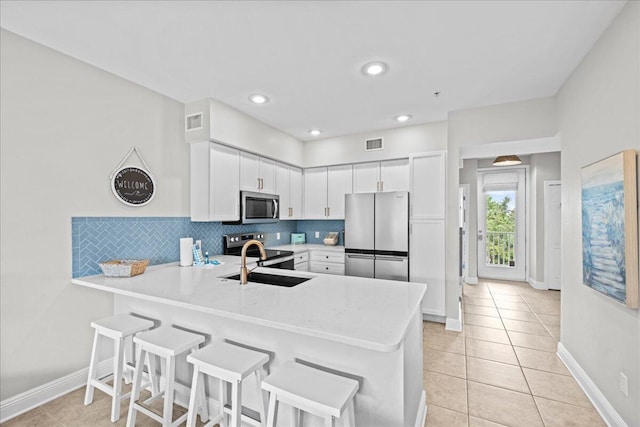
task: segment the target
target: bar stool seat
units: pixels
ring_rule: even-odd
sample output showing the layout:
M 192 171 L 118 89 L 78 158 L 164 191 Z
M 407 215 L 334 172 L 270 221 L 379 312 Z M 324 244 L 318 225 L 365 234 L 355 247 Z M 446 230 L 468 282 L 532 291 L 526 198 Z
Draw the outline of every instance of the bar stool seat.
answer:
M 111 422 L 119 421 L 121 401 L 129 397 L 130 393 L 122 394 L 122 385 L 123 375 L 127 374 L 126 339 L 137 333 L 151 329 L 154 325 L 153 321 L 126 314 L 120 314 L 91 322 L 91 327 L 95 329 L 94 338 L 84 403 L 86 406 L 93 402 L 94 387 L 112 396 Z M 101 341 L 100 337 L 105 337 L 114 340 L 115 351 L 113 373 L 105 379 L 97 379 L 97 366 Z M 106 383 L 112 376 L 114 385 L 110 386 Z
M 192 388 L 186 427 L 195 427 L 195 407 L 196 397 L 195 392 L 204 379 L 203 374 L 219 379 L 219 412 L 217 416 L 212 418 L 206 426 L 212 426 L 218 422 L 223 426 L 227 426 L 225 410 L 226 400 L 226 383 L 230 383 L 232 388 L 231 415 L 231 427 L 240 427 L 241 421 L 242 405 L 241 401 L 242 389 L 242 380 L 252 374 L 256 375 L 257 390 L 261 393 L 262 372 L 269 359 L 269 355 L 225 342 L 220 342 L 209 345 L 187 356 L 187 361 L 194 365 Z M 265 418 L 265 398 L 261 396 L 259 411 L 261 417 L 260 421 L 264 426 Z
M 204 341 L 204 336 L 167 326 L 163 326 L 153 330 L 136 335 L 133 340 L 136 345 L 137 363 L 134 374 L 134 381 L 127 422 L 128 427 L 134 427 L 137 413 L 139 411 L 159 422 L 165 427 L 176 426 L 186 420 L 188 414 L 184 414 L 174 421 L 173 416 L 173 410 L 175 379 L 175 361 L 176 357 L 188 351 L 196 351 Z M 165 390 L 142 402 L 139 399 L 141 390 L 142 362 L 146 354 L 151 358 L 156 357 L 161 357 L 165 359 L 166 367 Z M 164 404 L 162 414 L 148 405 L 164 395 Z M 201 416 L 204 420 L 208 419 L 207 407 L 204 403 L 204 387 L 198 393 L 202 397 Z
M 262 383 L 262 388 L 270 393 L 269 402 L 267 427 L 274 427 L 276 422 L 278 405 L 280 401 L 295 408 L 295 424 L 299 422 L 300 410 L 322 417 L 325 421 L 325 426 L 333 427 L 336 419 L 344 417 L 344 426 L 355 427 L 354 410 L 354 397 L 359 387 L 359 383 L 355 380 L 326 372 L 296 363 L 289 362 L 264 379 Z

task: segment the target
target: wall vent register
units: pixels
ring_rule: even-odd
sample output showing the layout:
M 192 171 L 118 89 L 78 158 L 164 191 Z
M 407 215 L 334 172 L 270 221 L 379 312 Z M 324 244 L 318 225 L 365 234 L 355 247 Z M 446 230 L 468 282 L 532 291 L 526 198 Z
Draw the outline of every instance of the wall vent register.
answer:
M 374 139 L 370 139 L 365 141 L 365 151 L 381 150 L 384 149 L 383 144 L 383 138 L 378 138 Z

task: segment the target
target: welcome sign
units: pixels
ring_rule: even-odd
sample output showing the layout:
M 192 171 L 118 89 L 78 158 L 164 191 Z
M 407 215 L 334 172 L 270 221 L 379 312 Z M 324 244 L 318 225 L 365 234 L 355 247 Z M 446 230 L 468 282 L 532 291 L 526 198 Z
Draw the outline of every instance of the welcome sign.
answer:
M 145 170 L 137 167 L 128 166 L 120 169 L 113 175 L 111 186 L 113 192 L 117 199 L 123 203 L 130 206 L 143 206 L 150 202 L 153 198 L 155 193 L 155 185 L 153 179 L 149 173 Z

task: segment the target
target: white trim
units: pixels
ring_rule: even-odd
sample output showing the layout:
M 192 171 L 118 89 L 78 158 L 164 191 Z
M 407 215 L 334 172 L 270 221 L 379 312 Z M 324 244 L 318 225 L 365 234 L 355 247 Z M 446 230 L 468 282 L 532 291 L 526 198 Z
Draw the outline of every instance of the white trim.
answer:
M 459 155 L 460 159 L 473 159 L 494 158 L 499 155 L 510 154 L 525 155 L 548 152 L 557 152 L 561 151 L 561 147 L 560 134 L 550 137 L 512 141 L 489 143 L 481 143 L 475 142 L 471 145 L 467 145 L 459 147 Z
M 546 290 L 550 289 L 545 284 L 545 282 L 537 281 L 529 277 L 527 280 L 527 281 L 534 289 L 541 290 Z
M 423 427 L 425 424 L 427 412 L 428 409 L 426 403 L 426 393 L 423 389 L 421 396 L 417 415 L 414 427 Z
M 466 284 L 473 285 L 477 285 L 478 283 L 478 277 L 476 276 L 467 276 L 464 281 Z
M 558 349 L 557 354 L 585 393 L 600 415 L 609 427 L 629 427 L 595 384 L 584 370 L 573 357 L 568 350 L 564 347 L 562 343 L 558 343 Z
M 88 367 L 75 372 L 4 400 L 0 402 L 0 423 L 4 423 L 9 420 L 44 404 L 61 396 L 69 393 L 86 385 L 88 374 Z M 98 377 L 103 377 L 113 372 L 113 357 L 103 361 L 98 364 Z
M 446 317 L 442 315 L 431 314 L 431 313 L 423 311 L 423 320 L 425 321 L 429 321 L 439 323 L 443 323 L 443 325 L 446 321 Z
M 460 332 L 462 331 L 462 323 L 461 319 L 457 319 L 449 317 L 447 317 L 446 320 L 445 330 Z

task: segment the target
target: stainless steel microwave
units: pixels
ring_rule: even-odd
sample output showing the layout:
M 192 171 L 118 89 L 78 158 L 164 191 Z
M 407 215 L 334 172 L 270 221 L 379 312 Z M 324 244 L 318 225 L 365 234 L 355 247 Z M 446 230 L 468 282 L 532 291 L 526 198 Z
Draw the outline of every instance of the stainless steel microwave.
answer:
M 240 195 L 241 211 L 241 217 L 240 222 L 244 224 L 277 222 L 279 219 L 279 195 L 251 192 L 245 191 L 241 191 Z

